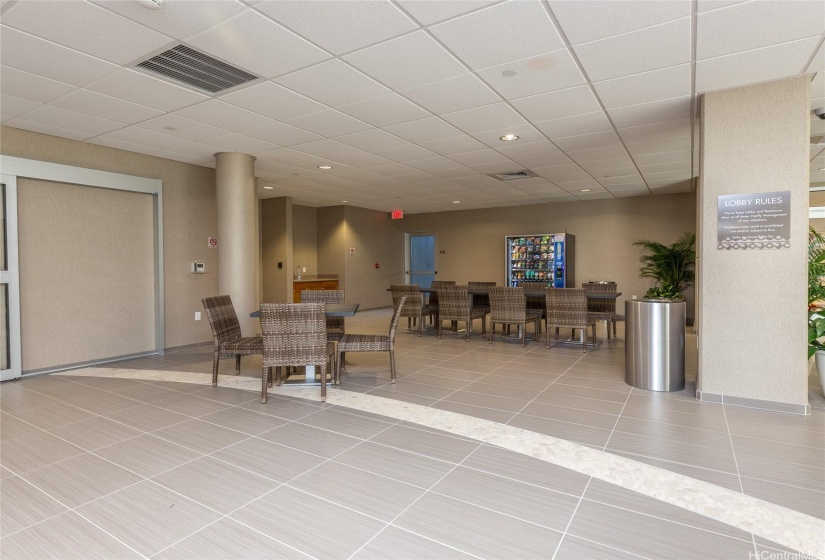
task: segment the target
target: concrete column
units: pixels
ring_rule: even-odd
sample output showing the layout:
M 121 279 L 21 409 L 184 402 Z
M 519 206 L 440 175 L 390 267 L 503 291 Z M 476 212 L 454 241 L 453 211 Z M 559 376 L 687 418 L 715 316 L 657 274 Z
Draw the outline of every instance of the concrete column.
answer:
M 807 397 L 807 330 L 806 326 L 808 191 L 809 178 L 808 149 L 810 127 L 808 77 L 801 76 L 774 82 L 705 94 L 701 106 L 702 129 L 699 198 L 699 316 L 698 321 L 699 363 L 698 397 L 702 400 L 799 413 L 810 413 Z M 719 195 L 790 191 L 790 247 L 778 249 L 720 249 L 717 244 L 717 207 Z
M 257 284 L 258 280 L 259 257 L 258 214 L 254 172 L 254 157 L 247 154 L 231 152 L 216 153 L 216 175 L 218 238 L 219 247 L 218 294 L 227 294 L 231 296 L 244 336 L 254 336 L 259 330 L 258 320 L 249 317 L 249 313 L 259 307 Z

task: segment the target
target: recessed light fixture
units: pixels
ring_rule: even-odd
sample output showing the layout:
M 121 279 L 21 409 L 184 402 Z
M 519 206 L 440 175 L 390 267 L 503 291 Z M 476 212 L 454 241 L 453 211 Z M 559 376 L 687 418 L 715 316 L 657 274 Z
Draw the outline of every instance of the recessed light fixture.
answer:
M 346 200 L 342 200 L 341 203 L 347 203 L 350 201 Z
M 320 169 L 325 170 L 333 169 L 332 168 L 332 166 L 326 165 L 322 165 L 317 167 Z
M 580 192 L 584 193 L 591 192 L 591 189 L 581 189 Z
M 262 188 L 266 190 L 272 190 L 275 188 L 272 186 L 263 186 Z
M 172 131 L 177 130 L 176 127 L 167 125 L 163 127 L 165 128 L 163 129 Z
M 516 140 L 520 137 L 514 134 L 507 134 L 501 137 L 500 136 L 500 140 L 509 142 L 510 141 L 514 141 Z
M 820 171 L 825 171 L 825 167 L 823 167 L 821 168 L 817 169 Z
M 455 200 L 451 202 L 454 204 L 460 204 L 460 200 Z
M 517 74 L 515 71 L 511 70 L 506 70 L 502 72 L 502 75 L 506 77 L 511 77 L 516 75 Z

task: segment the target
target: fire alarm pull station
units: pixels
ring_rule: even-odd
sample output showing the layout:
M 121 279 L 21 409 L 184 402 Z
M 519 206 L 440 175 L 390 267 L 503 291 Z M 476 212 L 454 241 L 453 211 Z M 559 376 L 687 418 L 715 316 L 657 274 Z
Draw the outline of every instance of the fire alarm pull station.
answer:
M 192 272 L 195 273 L 205 273 L 205 263 L 201 262 L 193 262 L 192 265 Z
M 379 263 L 377 261 L 374 266 L 375 266 L 375 269 L 379 269 L 380 267 Z

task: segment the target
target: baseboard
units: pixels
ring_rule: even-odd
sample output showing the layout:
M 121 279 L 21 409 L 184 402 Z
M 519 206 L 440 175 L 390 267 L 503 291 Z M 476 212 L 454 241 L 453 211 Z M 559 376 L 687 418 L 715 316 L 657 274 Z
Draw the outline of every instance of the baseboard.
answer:
M 796 404 L 727 395 L 706 392 L 696 390 L 696 396 L 697 400 L 704 402 L 757 409 L 785 413 L 803 415 L 811 415 L 811 408 L 809 404 Z
M 189 350 L 198 348 L 203 347 L 214 347 L 214 343 L 211 339 L 210 341 L 200 342 L 177 346 L 173 347 L 169 347 L 165 348 L 165 353 L 171 353 Z
M 25 371 L 21 372 L 21 376 L 30 376 L 41 375 L 69 370 L 116 362 L 129 359 L 148 356 L 158 355 L 158 352 L 152 351 L 148 352 L 144 352 L 117 356 L 101 359 L 49 367 Z

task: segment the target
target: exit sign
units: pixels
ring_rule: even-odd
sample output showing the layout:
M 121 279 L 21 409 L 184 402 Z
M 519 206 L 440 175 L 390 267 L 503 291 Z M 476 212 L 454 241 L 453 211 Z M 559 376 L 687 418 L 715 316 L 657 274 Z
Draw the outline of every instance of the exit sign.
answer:
M 404 214 L 402 210 L 395 210 L 391 211 L 391 219 L 395 220 L 396 219 L 402 219 Z

